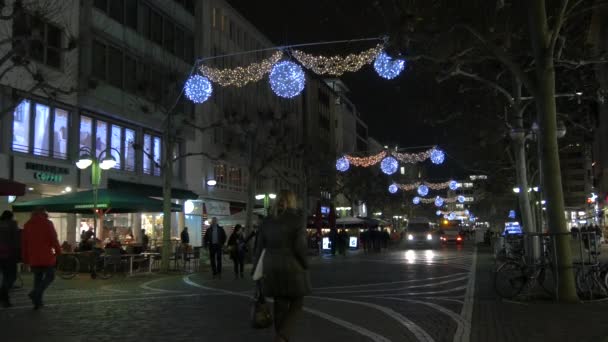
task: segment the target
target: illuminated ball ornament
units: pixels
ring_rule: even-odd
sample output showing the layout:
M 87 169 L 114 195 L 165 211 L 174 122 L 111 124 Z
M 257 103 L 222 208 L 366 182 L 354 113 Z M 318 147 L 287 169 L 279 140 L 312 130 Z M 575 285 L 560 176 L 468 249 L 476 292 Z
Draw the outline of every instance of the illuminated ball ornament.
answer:
M 394 59 L 386 54 L 383 50 L 376 58 L 374 62 L 374 68 L 378 74 L 380 76 L 386 79 L 392 79 L 396 77 L 404 70 L 406 63 L 404 59 Z
M 270 84 L 273 91 L 279 96 L 285 98 L 292 98 L 298 95 L 303 91 L 305 84 L 305 75 L 300 65 L 290 61 L 281 61 L 273 66 L 269 76 Z
M 454 212 L 450 212 L 448 215 L 448 219 L 450 220 L 454 220 L 456 218 L 456 214 Z
M 428 195 L 429 190 L 428 186 L 424 185 L 420 185 L 417 190 L 417 191 L 419 195 L 424 197 L 424 196 Z
M 442 214 L 442 211 L 438 210 L 437 212 L 436 210 L 436 215 L 439 216 L 443 215 Z
M 438 165 L 443 163 L 445 159 L 445 154 L 442 150 L 438 149 L 433 149 L 431 152 L 430 158 L 432 163 Z
M 457 198 L 457 201 L 460 203 L 464 203 L 465 201 L 465 197 L 461 195 L 460 194 Z
M 389 193 L 394 194 L 398 191 L 398 189 L 397 185 L 393 184 L 391 184 L 388 188 Z
M 420 197 L 414 197 L 412 201 L 413 203 L 413 204 L 417 205 L 420 204 L 421 200 Z
M 382 172 L 388 175 L 392 175 L 393 174 L 397 171 L 399 164 L 397 160 L 393 157 L 389 156 L 384 158 L 381 162 L 381 168 Z
M 184 86 L 184 92 L 186 96 L 190 100 L 195 103 L 202 103 L 206 101 L 211 95 L 213 91 L 212 84 L 207 77 L 199 75 L 194 75 L 189 77 Z
M 437 196 L 434 202 L 435 206 L 438 207 L 442 207 L 444 203 L 443 197 L 442 199 L 440 196 Z
M 336 169 L 341 172 L 345 172 L 349 169 L 350 165 L 350 164 L 349 160 L 345 157 L 340 157 L 342 158 L 337 159 L 336 164 Z
M 464 211 L 465 215 L 469 215 L 470 213 L 470 212 L 468 209 Z
M 457 190 L 458 188 L 458 183 L 455 181 L 453 180 L 449 182 L 449 189 L 452 190 Z

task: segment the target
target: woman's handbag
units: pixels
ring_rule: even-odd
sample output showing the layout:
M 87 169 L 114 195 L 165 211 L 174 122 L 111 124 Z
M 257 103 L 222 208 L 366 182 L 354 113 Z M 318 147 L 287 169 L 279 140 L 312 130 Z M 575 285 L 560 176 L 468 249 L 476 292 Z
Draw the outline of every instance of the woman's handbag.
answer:
M 255 281 L 262 279 L 263 275 L 263 262 L 265 254 L 266 249 L 263 249 L 257 262 L 255 268 L 252 278 Z
M 261 281 L 256 281 L 256 285 L 255 290 L 251 311 L 251 319 L 252 327 L 256 329 L 262 329 L 270 327 L 273 323 L 272 315 L 268 304 L 266 301 L 261 288 Z

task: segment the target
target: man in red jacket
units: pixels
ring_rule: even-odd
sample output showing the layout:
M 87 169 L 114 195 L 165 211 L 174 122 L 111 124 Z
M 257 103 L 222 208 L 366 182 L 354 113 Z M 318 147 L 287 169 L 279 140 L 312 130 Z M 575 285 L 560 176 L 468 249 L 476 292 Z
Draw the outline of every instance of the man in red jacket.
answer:
M 48 218 L 45 208 L 36 208 L 32 213 L 30 220 L 25 224 L 22 236 L 22 258 L 24 263 L 30 265 L 31 269 L 34 274 L 34 289 L 28 294 L 34 305 L 34 309 L 39 309 L 42 305 L 43 294 L 46 288 L 54 281 L 56 261 L 56 256 L 61 253 L 61 249 L 53 223 Z

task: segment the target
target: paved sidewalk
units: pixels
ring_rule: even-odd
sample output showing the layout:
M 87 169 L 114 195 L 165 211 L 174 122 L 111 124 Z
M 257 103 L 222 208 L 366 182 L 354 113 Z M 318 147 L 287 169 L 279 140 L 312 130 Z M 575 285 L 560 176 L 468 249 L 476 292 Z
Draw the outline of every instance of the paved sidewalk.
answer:
M 533 341 L 547 341 L 608 342 L 608 301 L 576 304 L 562 304 L 546 302 L 515 303 L 501 300 L 494 293 L 493 273 L 495 264 L 491 247 L 479 246 L 478 251 L 475 302 L 472 323 L 471 342 L 501 341 L 510 342 Z

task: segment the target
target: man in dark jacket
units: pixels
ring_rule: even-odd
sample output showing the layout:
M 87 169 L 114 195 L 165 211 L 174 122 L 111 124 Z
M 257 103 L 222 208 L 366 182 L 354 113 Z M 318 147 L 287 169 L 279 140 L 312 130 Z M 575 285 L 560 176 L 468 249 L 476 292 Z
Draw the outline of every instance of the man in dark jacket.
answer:
M 42 301 L 44 292 L 54 279 L 56 262 L 56 256 L 61 254 L 61 249 L 53 223 L 48 218 L 45 208 L 36 208 L 32 213 L 30 220 L 24 225 L 24 229 L 22 237 L 22 255 L 24 263 L 30 265 L 31 269 L 34 274 L 34 289 L 28 294 L 34 305 L 34 309 L 39 309 L 43 305 Z
M 2 274 L 2 284 L 0 290 L 0 304 L 5 307 L 9 307 L 12 306 L 9 299 L 9 291 L 12 287 L 16 279 L 19 247 L 19 230 L 16 221 L 13 220 L 13 213 L 7 210 L 3 212 L 0 218 L 0 271 Z
M 204 245 L 208 248 L 209 252 L 212 270 L 213 274 L 213 279 L 217 277 L 221 279 L 222 267 L 222 250 L 224 245 L 226 241 L 226 234 L 223 227 L 219 226 L 218 223 L 217 218 L 214 217 L 209 228 L 207 230 L 204 239 Z
M 189 244 L 189 238 L 188 227 L 184 227 L 183 231 L 181 233 L 181 242 L 184 246 L 185 245 Z

